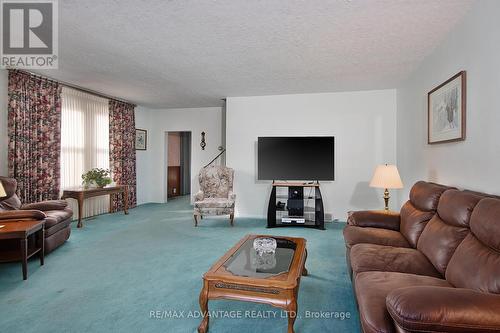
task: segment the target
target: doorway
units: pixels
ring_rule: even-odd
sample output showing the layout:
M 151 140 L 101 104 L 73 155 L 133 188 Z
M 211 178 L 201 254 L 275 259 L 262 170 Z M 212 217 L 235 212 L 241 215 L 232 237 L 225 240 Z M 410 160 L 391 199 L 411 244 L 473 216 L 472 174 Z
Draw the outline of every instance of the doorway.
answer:
M 191 132 L 183 131 L 178 131 L 174 132 L 168 132 L 167 147 L 167 198 L 176 198 L 174 197 L 189 195 L 191 191 Z

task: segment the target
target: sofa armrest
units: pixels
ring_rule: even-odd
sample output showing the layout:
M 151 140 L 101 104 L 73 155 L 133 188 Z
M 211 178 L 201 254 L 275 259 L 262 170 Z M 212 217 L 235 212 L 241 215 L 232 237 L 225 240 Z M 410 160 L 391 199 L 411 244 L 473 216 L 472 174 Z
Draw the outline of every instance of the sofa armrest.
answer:
M 236 195 L 233 191 L 229 191 L 228 195 L 228 199 L 234 201 L 236 200 Z
M 8 220 L 14 220 L 31 219 L 42 220 L 46 218 L 46 214 L 41 211 L 37 210 L 10 210 L 8 211 L 1 211 L 0 214 L 0 219 L 4 222 Z
M 484 293 L 469 289 L 464 289 L 440 287 L 427 287 L 421 286 L 397 289 L 388 294 L 386 301 L 388 311 L 397 325 L 408 332 L 448 332 L 452 333 L 500 332 L 500 295 Z
M 369 227 L 389 229 L 399 231 L 400 225 L 400 214 L 396 212 L 391 211 L 373 210 L 369 210 L 365 211 L 354 211 L 348 212 L 348 217 L 347 221 L 349 225 L 357 226 L 362 227 Z
M 68 203 L 64 200 L 49 200 L 47 201 L 38 202 L 36 203 L 24 204 L 21 206 L 21 210 L 38 210 L 42 211 L 59 210 L 63 210 L 67 207 Z
M 204 200 L 204 192 L 200 190 L 200 191 L 197 192 L 194 196 L 194 201 L 200 201 Z

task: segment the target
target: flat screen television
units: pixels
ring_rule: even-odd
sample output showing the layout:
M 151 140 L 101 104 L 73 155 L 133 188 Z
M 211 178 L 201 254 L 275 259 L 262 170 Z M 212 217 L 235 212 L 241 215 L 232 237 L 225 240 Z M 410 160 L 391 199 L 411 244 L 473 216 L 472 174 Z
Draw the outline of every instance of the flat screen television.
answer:
M 314 136 L 309 137 L 258 137 L 258 180 L 314 180 L 330 181 L 334 180 L 334 136 Z

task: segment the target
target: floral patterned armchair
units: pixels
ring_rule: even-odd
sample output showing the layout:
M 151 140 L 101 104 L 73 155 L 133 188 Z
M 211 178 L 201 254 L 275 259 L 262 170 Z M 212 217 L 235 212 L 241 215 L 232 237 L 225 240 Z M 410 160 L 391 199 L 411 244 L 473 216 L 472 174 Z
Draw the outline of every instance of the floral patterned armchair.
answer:
M 203 216 L 212 215 L 230 215 L 230 223 L 233 227 L 234 215 L 234 211 L 236 195 L 233 192 L 234 169 L 223 166 L 209 166 L 202 169 L 199 174 L 200 191 L 194 195 L 194 214 L 195 226 L 198 226 L 198 217 L 203 218 Z

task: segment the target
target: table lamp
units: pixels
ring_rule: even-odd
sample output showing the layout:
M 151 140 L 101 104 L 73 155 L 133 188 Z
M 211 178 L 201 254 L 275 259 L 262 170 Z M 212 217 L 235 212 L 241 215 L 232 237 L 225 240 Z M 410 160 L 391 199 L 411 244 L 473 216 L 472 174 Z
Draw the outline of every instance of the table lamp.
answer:
M 385 210 L 388 211 L 389 209 L 389 201 L 390 197 L 388 189 L 400 189 L 404 187 L 402 182 L 396 165 L 390 165 L 386 164 L 384 165 L 380 165 L 376 168 L 373 176 L 371 181 L 369 185 L 370 187 L 381 188 L 385 189 L 384 192 Z
M 6 197 L 7 195 L 3 186 L 2 182 L 0 180 L 0 197 Z

